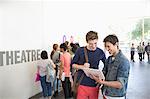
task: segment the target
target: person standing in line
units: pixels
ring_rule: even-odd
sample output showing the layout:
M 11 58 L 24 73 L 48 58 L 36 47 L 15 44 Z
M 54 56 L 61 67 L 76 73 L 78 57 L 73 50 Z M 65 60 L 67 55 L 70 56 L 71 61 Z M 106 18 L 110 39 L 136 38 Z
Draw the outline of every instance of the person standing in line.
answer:
M 102 90 L 103 96 L 104 94 L 105 99 L 125 99 L 127 89 L 129 73 L 130 69 L 130 64 L 128 60 L 123 54 L 121 50 L 119 50 L 119 41 L 117 37 L 118 36 L 112 35 L 107 35 L 109 36 L 105 37 L 103 41 L 106 49 L 109 53 L 110 55 L 107 59 L 104 66 L 103 71 L 102 69 L 104 76 L 105 74 L 105 80 L 99 79 L 98 78 L 98 77 L 93 76 L 97 83 L 103 84 Z
M 52 60 L 56 66 L 55 70 L 56 72 L 55 73 L 54 86 L 54 96 L 53 94 L 54 98 L 61 90 L 61 80 L 59 79 L 60 65 L 60 58 L 59 45 L 57 44 L 53 44 L 53 49 L 50 55 L 50 56 Z
M 134 58 L 135 50 L 134 44 L 133 42 L 130 50 L 131 57 L 131 61 L 135 62 Z
M 86 40 L 87 44 L 86 47 L 83 47 L 78 48 L 74 56 L 71 65 L 72 63 L 73 68 L 75 68 L 77 70 L 78 74 L 77 78 L 80 79 L 81 75 L 84 75 L 77 90 L 77 99 L 98 99 L 99 89 L 97 86 L 96 82 L 92 79 L 90 77 L 86 76 L 86 68 L 99 69 L 99 64 L 101 60 L 104 64 L 106 58 L 105 55 L 105 54 L 102 49 L 101 49 L 97 47 L 98 37 L 98 33 L 94 31 L 89 31 L 86 35 Z M 84 48 L 86 48 L 87 52 L 88 59 L 88 63 L 86 63 L 85 55 L 84 50 Z
M 63 42 L 66 44 L 67 48 L 67 53 L 68 51 L 71 55 L 71 50 L 70 52 L 71 48 L 70 50 L 70 45 L 69 41 L 67 41 Z
M 62 85 L 64 93 L 65 99 L 70 99 L 72 97 L 71 92 L 71 86 L 70 75 L 71 77 L 70 68 L 71 60 L 71 56 L 69 52 L 67 52 L 67 45 L 64 43 L 63 42 L 60 46 L 60 50 L 62 53 L 60 57 L 61 64 L 60 67 L 60 77 L 62 81 Z
M 149 42 L 145 48 L 145 50 L 147 54 L 148 59 L 148 63 L 150 63 L 150 44 Z
M 47 81 L 48 79 L 47 78 L 48 70 L 48 66 L 53 66 L 50 68 L 53 68 L 54 70 L 55 66 L 55 65 L 52 60 L 48 60 L 48 56 L 47 51 L 42 51 L 41 54 L 41 61 L 40 59 L 37 63 L 37 67 L 39 71 L 40 77 L 40 79 L 42 90 L 43 95 L 45 99 L 47 99 L 48 96 L 48 99 L 51 99 L 52 93 L 52 82 Z M 49 79 L 51 79 L 50 77 Z

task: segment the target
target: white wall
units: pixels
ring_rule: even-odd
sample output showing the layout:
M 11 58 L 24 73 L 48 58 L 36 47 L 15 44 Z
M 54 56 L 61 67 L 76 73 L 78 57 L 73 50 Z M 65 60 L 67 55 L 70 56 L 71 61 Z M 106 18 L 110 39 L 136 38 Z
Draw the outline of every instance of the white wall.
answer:
M 123 3 L 119 2 L 108 2 L 98 2 L 97 0 L 91 1 L 93 0 L 83 1 L 77 1 L 73 0 L 72 1 L 63 0 L 65 1 L 58 0 L 54 1 L 54 0 L 49 1 L 47 0 L 1 0 L 0 3 L 0 51 L 14 51 L 19 50 L 20 52 L 23 50 L 47 49 L 50 53 L 53 43 L 62 43 L 63 35 L 66 35 L 68 41 L 70 40 L 70 36 L 74 36 L 75 42 L 79 42 L 81 45 L 85 45 L 85 34 L 90 30 L 96 30 L 99 34 L 99 46 L 103 49 L 102 40 L 106 35 L 115 31 L 114 29 L 119 30 L 113 27 L 110 29 L 111 25 L 117 24 L 117 26 L 121 26 L 118 22 L 124 21 L 126 19 L 130 17 L 140 17 L 143 15 L 149 15 L 149 7 L 144 3 L 140 1 L 135 3 L 135 0 L 131 0 L 133 2 L 125 1 Z M 41 91 L 39 83 L 34 83 L 36 68 L 36 63 L 35 61 L 29 62 L 17 64 L 0 66 L 0 99 L 26 99 L 36 94 Z M 6 61 L 6 60 L 4 55 L 4 60 L 2 61 Z M 129 30 L 125 28 L 124 30 Z M 119 28 L 121 31 L 121 27 Z
M 42 13 L 41 2 L 37 1 L 32 2 L 24 1 L 16 1 L 10 0 L 12 1 L 6 1 L 0 2 L 0 51 L 13 51 L 20 50 L 18 51 L 27 50 L 31 50 L 42 49 L 44 46 L 44 39 L 42 27 Z M 0 66 L 0 99 L 27 99 L 32 96 L 40 92 L 41 91 L 39 82 L 37 83 L 34 82 L 35 77 L 36 67 L 35 61 L 31 62 L 29 62 L 17 64 Z M 4 57 L 4 61 L 6 61 L 5 56 Z

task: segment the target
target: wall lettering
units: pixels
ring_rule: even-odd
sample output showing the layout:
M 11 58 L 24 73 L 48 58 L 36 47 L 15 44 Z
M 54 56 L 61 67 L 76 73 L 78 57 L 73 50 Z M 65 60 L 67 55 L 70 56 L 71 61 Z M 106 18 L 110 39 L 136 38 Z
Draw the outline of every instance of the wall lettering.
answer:
M 35 61 L 40 59 L 40 49 L 36 49 L 38 50 L 23 50 L 19 51 L 21 50 L 11 51 L 0 51 L 0 66 L 9 65 L 15 64 L 28 62 Z

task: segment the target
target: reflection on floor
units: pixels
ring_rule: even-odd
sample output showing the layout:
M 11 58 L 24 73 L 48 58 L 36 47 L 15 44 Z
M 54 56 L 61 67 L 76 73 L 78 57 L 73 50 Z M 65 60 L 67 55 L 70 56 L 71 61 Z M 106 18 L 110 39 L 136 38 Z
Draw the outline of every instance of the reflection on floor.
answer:
M 146 61 L 144 62 L 139 62 L 131 63 L 131 68 L 129 80 L 128 91 L 127 95 L 127 99 L 150 99 L 150 77 L 149 79 L 150 73 L 150 63 L 149 65 Z
M 136 62 L 133 63 L 132 61 L 131 64 L 130 74 L 128 87 L 127 94 L 127 99 L 150 99 L 150 77 L 149 79 L 150 73 L 150 64 L 149 64 L 145 61 L 140 62 L 136 61 Z M 63 94 L 63 92 L 62 92 L 56 97 L 51 98 L 53 99 L 64 99 Z M 43 98 L 42 98 L 41 94 L 39 94 L 37 95 L 30 99 L 45 99 Z M 101 99 L 100 97 L 99 99 Z

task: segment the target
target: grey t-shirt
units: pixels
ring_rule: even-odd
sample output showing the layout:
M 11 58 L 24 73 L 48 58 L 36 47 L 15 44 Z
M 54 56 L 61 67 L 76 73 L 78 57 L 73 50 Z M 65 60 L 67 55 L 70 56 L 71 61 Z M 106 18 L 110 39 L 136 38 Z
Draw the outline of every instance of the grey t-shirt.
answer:
M 59 65 L 60 63 L 60 52 L 56 51 L 56 53 L 55 51 L 52 57 L 52 61 L 53 61 L 55 65 Z

